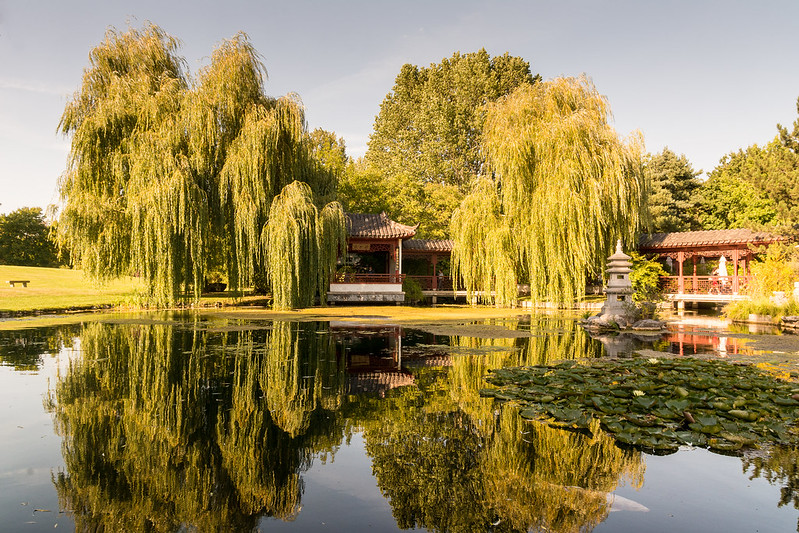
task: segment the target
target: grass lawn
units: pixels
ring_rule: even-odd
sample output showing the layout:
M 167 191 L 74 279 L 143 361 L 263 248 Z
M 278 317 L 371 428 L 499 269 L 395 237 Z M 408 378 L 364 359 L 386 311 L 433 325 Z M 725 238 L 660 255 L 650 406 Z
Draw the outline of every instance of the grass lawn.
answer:
M 114 280 L 100 286 L 85 277 L 82 271 L 65 269 L 0 265 L 0 311 L 24 311 L 79 308 L 97 306 L 118 305 L 134 301 L 140 282 L 133 278 Z M 12 288 L 7 282 L 9 280 L 30 280 L 27 287 L 17 286 Z

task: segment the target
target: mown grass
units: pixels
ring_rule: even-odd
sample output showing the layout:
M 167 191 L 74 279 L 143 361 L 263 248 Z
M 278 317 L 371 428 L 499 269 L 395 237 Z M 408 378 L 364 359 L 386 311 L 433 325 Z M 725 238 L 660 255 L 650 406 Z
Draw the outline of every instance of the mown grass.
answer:
M 102 285 L 92 282 L 79 270 L 0 265 L 0 312 L 6 311 L 65 310 L 77 308 L 115 306 L 130 304 L 134 302 L 141 287 L 139 280 L 132 278 L 114 280 Z M 12 288 L 7 282 L 9 280 L 30 280 L 27 287 L 17 286 Z

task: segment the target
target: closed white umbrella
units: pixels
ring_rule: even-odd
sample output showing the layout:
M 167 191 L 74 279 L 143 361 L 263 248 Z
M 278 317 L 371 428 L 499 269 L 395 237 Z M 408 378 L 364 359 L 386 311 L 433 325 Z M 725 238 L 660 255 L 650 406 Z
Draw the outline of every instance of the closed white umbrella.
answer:
M 722 255 L 719 260 L 718 275 L 721 277 L 722 285 L 726 286 L 727 281 L 726 276 L 728 275 L 727 270 L 727 262 L 726 257 Z

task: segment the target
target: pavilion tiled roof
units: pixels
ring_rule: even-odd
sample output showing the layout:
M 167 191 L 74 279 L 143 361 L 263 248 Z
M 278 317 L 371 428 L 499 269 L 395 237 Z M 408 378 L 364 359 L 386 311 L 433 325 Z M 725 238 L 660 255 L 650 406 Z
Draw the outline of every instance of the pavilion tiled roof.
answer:
M 346 214 L 347 232 L 349 237 L 394 239 L 399 238 L 407 239 L 414 236 L 419 225 L 413 226 L 409 226 L 401 224 L 392 220 L 383 212 L 379 214 L 360 214 L 350 213 Z
M 410 251 L 444 252 L 452 252 L 453 248 L 453 240 L 438 240 L 416 239 L 410 239 L 403 242 L 403 250 Z
M 712 246 L 739 245 L 753 244 L 762 245 L 787 239 L 785 237 L 765 232 L 758 232 L 747 229 L 731 229 L 727 230 L 713 230 L 684 232 L 662 233 L 643 235 L 639 241 L 639 250 L 643 251 L 650 250 Z
M 382 372 L 373 371 L 354 374 L 347 377 L 347 384 L 348 393 L 352 394 L 363 393 L 377 393 L 383 396 L 387 390 L 399 387 L 413 385 L 415 380 L 412 374 L 397 371 L 389 372 Z

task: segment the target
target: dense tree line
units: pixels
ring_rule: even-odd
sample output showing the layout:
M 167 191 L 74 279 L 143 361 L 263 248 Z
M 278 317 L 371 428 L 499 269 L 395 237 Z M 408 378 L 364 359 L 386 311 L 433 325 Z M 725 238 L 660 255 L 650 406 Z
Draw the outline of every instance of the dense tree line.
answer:
M 799 225 L 799 117 L 790 129 L 777 124 L 778 135 L 763 146 L 755 145 L 729 153 L 723 157 L 704 182 L 699 181 L 684 154 L 678 157 L 668 149 L 659 154 L 648 156 L 647 168 L 653 191 L 650 197 L 649 207 L 653 220 L 652 231 L 656 232 L 745 228 L 769 228 L 786 233 L 793 233 Z
M 529 86 L 540 81 L 540 77 L 531 73 L 529 64 L 521 58 L 505 54 L 492 58 L 484 49 L 474 53 L 458 53 L 426 68 L 408 64 L 401 68 L 391 92 L 384 99 L 376 119 L 364 160 L 352 165 L 346 176 L 342 198 L 351 211 L 386 211 L 392 218 L 407 224 L 420 224 L 419 236 L 446 239 L 451 214 L 468 192 L 474 179 L 486 173 L 482 139 L 487 104 L 508 95 L 519 87 Z
M 603 260 L 618 237 L 631 244 L 637 232 L 753 227 L 789 227 L 799 223 L 799 119 L 789 128 L 779 125 L 774 141 L 726 155 L 703 183 L 685 156 L 668 150 L 644 156 L 639 138 L 623 143 L 608 124 L 609 107 L 587 78 L 541 81 L 524 59 L 506 54 L 491 58 L 486 51 L 454 55 L 426 68 L 405 64 L 381 105 L 365 157 L 356 161 L 348 157 L 343 139 L 320 128 L 309 133 L 298 95 L 270 98 L 264 91 L 265 68 L 245 34 L 223 42 L 194 79 L 187 73 L 175 39 L 153 25 L 123 33 L 112 30 L 92 52 L 82 84 L 64 111 L 59 129 L 73 138 L 68 167 L 59 184 L 61 198 L 56 238 L 76 264 L 99 278 L 138 273 L 147 280 L 153 301 L 167 303 L 187 291 L 197 296 L 208 273 L 222 274 L 233 289 L 259 283 L 272 287 L 277 307 L 308 306 L 317 294 L 323 297 L 344 238 L 344 212 L 384 212 L 401 223 L 420 224 L 419 237 L 455 238 L 454 271 L 470 292 L 493 291 L 503 303 L 514 299 L 516 283 L 529 283 L 535 299 L 566 300 L 580 293 L 587 277 L 600 273 Z

